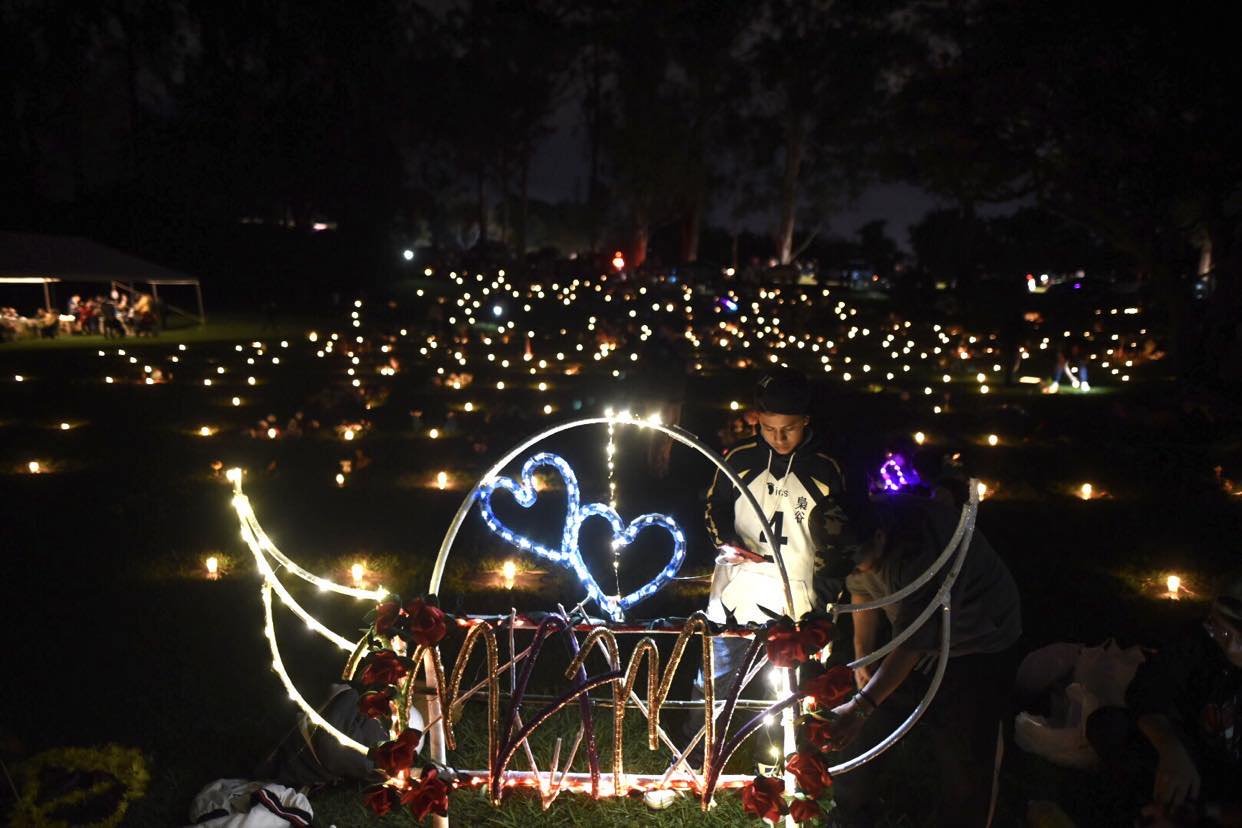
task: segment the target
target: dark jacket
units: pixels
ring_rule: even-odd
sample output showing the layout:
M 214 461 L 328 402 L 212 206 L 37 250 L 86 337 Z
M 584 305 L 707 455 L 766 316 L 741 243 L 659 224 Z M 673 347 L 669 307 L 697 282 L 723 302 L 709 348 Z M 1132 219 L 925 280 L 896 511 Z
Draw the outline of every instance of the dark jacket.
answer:
M 1151 658 L 1140 665 L 1127 691 L 1127 703 L 1136 717 L 1151 714 L 1165 714 L 1178 731 L 1186 747 L 1198 762 L 1231 769 L 1235 772 L 1242 768 L 1242 733 L 1237 725 L 1238 708 L 1242 701 L 1242 669 L 1233 666 L 1206 632 L 1200 621 L 1183 630 Z

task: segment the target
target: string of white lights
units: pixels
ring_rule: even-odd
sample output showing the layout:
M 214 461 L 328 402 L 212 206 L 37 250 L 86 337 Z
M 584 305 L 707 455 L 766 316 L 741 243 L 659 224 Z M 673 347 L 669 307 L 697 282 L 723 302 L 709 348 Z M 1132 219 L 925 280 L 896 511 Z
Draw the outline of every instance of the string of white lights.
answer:
M 250 548 L 256 560 L 256 564 L 266 583 L 276 591 L 282 602 L 312 630 L 318 633 L 345 651 L 352 652 L 357 644 L 338 634 L 324 625 L 307 611 L 296 601 L 279 580 L 268 561 L 263 555 L 250 527 L 243 525 L 242 536 Z
M 381 586 L 373 590 L 345 586 L 328 579 L 315 575 L 304 569 L 286 555 L 274 544 L 258 522 L 249 500 L 242 492 L 241 484 L 242 474 L 240 469 L 234 468 L 227 471 L 226 476 L 234 485 L 233 506 L 240 520 L 249 525 L 262 549 L 297 577 L 315 585 L 322 590 L 329 591 L 362 599 L 381 601 L 390 594 Z
M 338 741 L 342 745 L 365 755 L 369 752 L 367 746 L 353 739 L 333 726 L 314 708 L 308 703 L 295 687 L 284 666 L 276 639 L 272 612 L 271 587 L 272 579 L 265 575 L 265 581 L 261 589 L 264 608 L 264 631 L 270 647 L 273 670 L 277 673 L 291 700 L 306 714 L 309 719 Z

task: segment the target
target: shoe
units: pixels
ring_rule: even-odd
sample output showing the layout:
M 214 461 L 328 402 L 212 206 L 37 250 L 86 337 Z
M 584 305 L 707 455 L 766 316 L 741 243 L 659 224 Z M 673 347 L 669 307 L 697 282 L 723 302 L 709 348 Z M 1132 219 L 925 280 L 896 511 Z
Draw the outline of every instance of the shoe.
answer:
M 1054 394 L 1058 393 L 1059 389 L 1059 385 L 1057 382 L 1053 382 L 1045 389 L 1045 393 Z
M 1090 384 L 1086 381 L 1082 381 L 1079 385 L 1079 392 L 1086 392 L 1090 391 Z

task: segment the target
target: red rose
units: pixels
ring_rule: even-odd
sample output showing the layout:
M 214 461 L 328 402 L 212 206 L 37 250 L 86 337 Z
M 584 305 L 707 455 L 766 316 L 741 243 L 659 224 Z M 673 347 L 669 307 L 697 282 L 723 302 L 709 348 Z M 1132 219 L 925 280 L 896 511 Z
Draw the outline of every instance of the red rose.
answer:
M 792 818 L 799 823 L 816 821 L 824 815 L 818 803 L 813 800 L 807 799 L 798 799 L 793 802 L 790 807 L 789 812 Z
M 387 690 L 375 692 L 369 692 L 362 695 L 359 702 L 359 711 L 365 716 L 375 719 L 387 717 L 392 714 L 390 702 L 391 698 Z
M 831 709 L 844 702 L 854 689 L 853 671 L 845 666 L 837 664 L 818 676 L 804 678 L 799 687 L 800 693 L 813 699 L 817 708 L 824 709 Z
M 407 673 L 407 669 L 392 650 L 380 650 L 371 655 L 361 677 L 362 684 L 369 687 L 390 685 L 395 683 Z
M 786 622 L 777 622 L 769 630 L 766 642 L 766 651 L 769 662 L 778 667 L 794 667 L 805 659 L 801 636 L 794 626 Z
M 818 752 L 804 749 L 794 754 L 786 763 L 787 770 L 792 774 L 797 781 L 799 789 L 813 799 L 818 799 L 828 787 L 832 785 L 832 778 L 822 757 Z
M 428 603 L 423 598 L 417 598 L 406 605 L 404 609 L 407 614 L 406 627 L 410 638 L 418 644 L 429 646 L 435 645 L 444 638 L 447 632 L 447 624 L 445 614 L 437 607 Z
M 833 736 L 831 721 L 812 715 L 808 715 L 802 719 L 802 728 L 807 740 L 811 745 L 820 750 L 831 749 Z
M 778 778 L 758 776 L 742 789 L 743 811 L 775 824 L 784 812 L 784 803 L 783 799 L 784 781 Z
M 799 624 L 799 630 L 804 651 L 808 657 L 820 651 L 831 642 L 833 630 L 833 623 L 828 618 L 814 618 L 816 619 L 805 620 Z
M 384 816 L 389 812 L 394 804 L 396 791 L 386 785 L 377 785 L 366 788 L 363 793 L 365 804 L 369 807 L 379 816 Z
M 412 764 L 422 737 L 422 732 L 412 728 L 408 728 L 402 732 L 398 738 L 371 748 L 368 754 L 376 766 L 392 774 L 409 768 Z
M 446 817 L 448 808 L 448 795 L 451 789 L 450 785 L 440 778 L 436 767 L 427 767 L 423 772 L 418 784 L 404 792 L 401 797 L 402 803 L 409 805 L 414 818 L 420 821 L 430 814 Z
M 401 609 L 400 605 L 395 601 L 386 601 L 377 605 L 376 609 L 375 626 L 376 634 L 384 636 L 389 636 L 399 620 Z

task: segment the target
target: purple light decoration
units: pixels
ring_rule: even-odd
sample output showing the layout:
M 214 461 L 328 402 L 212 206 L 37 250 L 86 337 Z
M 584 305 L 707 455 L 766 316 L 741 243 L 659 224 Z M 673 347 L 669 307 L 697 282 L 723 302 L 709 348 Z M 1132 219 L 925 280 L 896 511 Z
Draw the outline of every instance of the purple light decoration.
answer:
M 917 485 L 920 481 L 917 472 L 912 468 L 906 469 L 903 457 L 899 454 L 889 453 L 878 471 L 882 481 L 884 491 L 896 492 L 911 486 Z

